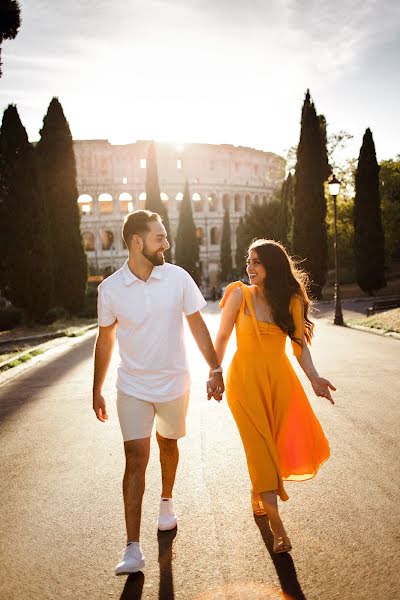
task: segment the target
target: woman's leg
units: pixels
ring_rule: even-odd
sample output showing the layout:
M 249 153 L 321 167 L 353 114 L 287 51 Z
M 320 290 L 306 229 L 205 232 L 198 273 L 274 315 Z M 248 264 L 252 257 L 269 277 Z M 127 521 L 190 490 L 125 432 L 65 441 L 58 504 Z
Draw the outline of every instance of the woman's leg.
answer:
M 274 552 L 288 552 L 292 547 L 279 513 L 276 490 L 273 491 L 261 492 L 261 497 L 270 525 L 270 527 L 274 537 Z

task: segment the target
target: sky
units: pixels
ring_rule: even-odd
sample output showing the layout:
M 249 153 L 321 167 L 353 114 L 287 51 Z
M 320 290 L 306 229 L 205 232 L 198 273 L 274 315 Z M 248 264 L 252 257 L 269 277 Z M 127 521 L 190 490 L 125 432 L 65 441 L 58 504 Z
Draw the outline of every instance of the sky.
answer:
M 378 160 L 393 158 L 400 153 L 400 2 L 396 0 L 166 0 L 84 0 L 73 2 L 57 0 L 21 0 L 22 26 L 15 40 L 3 42 L 3 76 L 0 82 L 0 113 L 11 103 L 16 104 L 31 141 L 37 141 L 45 112 L 52 97 L 57 96 L 62 104 L 74 139 L 108 139 L 112 143 L 131 143 L 139 139 L 176 142 L 242 145 L 286 155 L 288 149 L 299 142 L 300 114 L 305 92 L 309 88 L 319 114 L 325 114 L 329 134 L 344 130 L 354 135 L 344 153 L 357 157 L 366 127 L 372 128 Z

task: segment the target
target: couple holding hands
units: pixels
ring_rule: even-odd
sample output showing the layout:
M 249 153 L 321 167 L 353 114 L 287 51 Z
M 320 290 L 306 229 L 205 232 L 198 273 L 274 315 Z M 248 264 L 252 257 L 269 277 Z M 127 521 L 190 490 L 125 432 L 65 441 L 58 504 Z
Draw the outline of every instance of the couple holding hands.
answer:
M 117 410 L 123 438 L 126 461 L 123 483 L 127 544 L 121 560 L 116 567 L 116 575 L 135 573 L 142 569 L 145 563 L 140 543 L 140 527 L 146 468 L 149 459 L 151 435 L 155 419 L 162 475 L 158 527 L 160 531 L 176 528 L 177 520 L 173 505 L 172 494 L 179 457 L 177 440 L 186 434 L 185 424 L 189 398 L 190 378 L 184 340 L 184 314 L 194 339 L 210 368 L 210 378 L 207 383 L 207 395 L 221 401 L 224 390 L 243 443 L 252 485 L 251 502 L 255 515 L 267 515 L 274 540 L 274 552 L 289 552 L 292 546 L 279 514 L 277 499 L 288 500 L 283 481 L 302 481 L 313 477 L 330 453 L 327 440 L 285 352 L 286 340 L 289 335 L 294 354 L 317 394 L 334 404 L 330 391 L 336 388 L 319 375 L 313 363 L 308 346 L 313 335 L 313 323 L 309 320 L 310 301 L 307 294 L 307 277 L 295 265 L 282 245 L 272 240 L 257 240 L 250 245 L 247 258 L 248 286 L 239 281 L 229 284 L 220 303 L 223 313 L 214 346 L 200 311 L 206 303 L 196 284 L 184 269 L 165 262 L 164 253 L 169 247 L 165 228 L 159 214 L 139 209 L 125 218 L 122 234 L 130 255 L 123 267 L 103 281 L 98 288 L 98 330 L 94 358 L 93 408 L 98 419 L 103 422 L 109 418 L 102 389 L 117 337 L 120 357 L 117 382 Z M 237 350 L 227 372 L 225 389 L 221 365 L 234 325 L 236 330 Z

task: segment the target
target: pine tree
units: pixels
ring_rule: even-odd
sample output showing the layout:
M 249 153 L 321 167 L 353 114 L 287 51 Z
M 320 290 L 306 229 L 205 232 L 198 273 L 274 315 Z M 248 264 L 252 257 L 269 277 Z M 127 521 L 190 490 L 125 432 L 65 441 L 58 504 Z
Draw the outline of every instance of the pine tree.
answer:
M 313 295 L 319 299 L 322 295 L 322 289 L 325 284 L 328 264 L 327 232 L 326 221 L 326 202 L 324 190 L 324 183 L 328 178 L 330 170 L 328 163 L 326 147 L 326 125 L 324 117 L 317 115 L 314 104 L 311 100 L 309 90 L 307 90 L 302 112 L 300 140 L 297 150 L 297 157 L 295 187 L 295 197 L 293 235 L 293 252 L 305 261 L 301 265 L 310 274 Z
M 171 262 L 171 255 L 172 241 L 170 239 L 170 229 L 168 211 L 167 205 L 163 203 L 160 196 L 160 192 L 155 145 L 153 141 L 151 141 L 148 148 L 146 163 L 146 181 L 145 185 L 146 197 L 146 208 L 151 211 L 160 214 L 163 220 L 163 223 L 166 229 L 168 238 L 171 244 L 171 248 L 165 252 L 165 258 L 167 262 Z
M 379 186 L 379 166 L 376 159 L 375 147 L 371 130 L 368 128 L 365 133 L 360 151 L 357 170 L 355 177 L 355 196 L 353 217 L 354 227 L 354 246 L 356 270 L 356 279 L 359 286 L 363 291 L 370 294 L 386 285 L 384 269 L 384 237 L 382 225 Z
M 52 279 L 51 246 L 49 234 L 49 225 L 46 205 L 40 183 L 34 150 L 29 141 L 25 130 L 20 120 L 16 106 L 10 104 L 4 113 L 0 134 L 0 171 L 1 175 L 0 218 L 0 258 L 1 286 L 9 300 L 17 307 L 24 311 L 27 322 L 38 319 L 44 315 L 51 306 L 52 292 Z
M 7 39 L 9 40 L 15 38 L 21 25 L 20 10 L 19 2 L 16 0 L 1 0 L 0 5 L 0 79 L 2 75 L 1 48 L 2 41 Z
M 191 275 L 195 282 L 199 285 L 200 281 L 199 258 L 199 247 L 195 224 L 193 219 L 191 199 L 190 194 L 188 181 L 186 180 L 183 198 L 181 202 L 175 250 L 175 263 L 185 269 Z
M 221 281 L 228 281 L 232 276 L 232 260 L 231 237 L 231 231 L 229 210 L 227 207 L 225 210 L 223 224 L 221 243 L 220 264 L 220 275 Z
M 41 138 L 37 145 L 37 151 L 49 217 L 52 242 L 52 251 L 54 270 L 54 301 L 56 306 L 62 307 L 72 314 L 77 314 L 81 309 L 84 302 L 87 279 L 87 264 L 80 231 L 80 216 L 77 203 L 78 193 L 76 182 L 76 166 L 71 133 L 61 105 L 57 98 L 53 98 L 50 104 L 41 129 Z

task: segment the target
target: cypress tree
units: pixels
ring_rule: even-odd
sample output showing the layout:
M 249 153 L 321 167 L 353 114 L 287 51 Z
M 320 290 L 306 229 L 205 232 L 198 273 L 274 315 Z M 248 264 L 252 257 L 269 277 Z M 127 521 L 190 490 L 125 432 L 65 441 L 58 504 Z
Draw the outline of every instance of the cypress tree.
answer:
M 244 276 L 246 272 L 246 267 L 245 263 L 246 257 L 246 252 L 249 245 L 244 229 L 244 220 L 241 216 L 236 231 L 236 254 L 235 252 L 236 270 L 239 278 Z
M 302 110 L 300 139 L 297 151 L 293 237 L 293 252 L 304 260 L 302 266 L 310 275 L 313 295 L 318 299 L 322 297 L 322 289 L 325 284 L 328 264 L 326 213 L 327 209 L 324 188 L 324 183 L 328 178 L 330 170 L 328 163 L 326 147 L 326 125 L 324 117 L 317 115 L 314 104 L 311 100 L 309 90 L 307 90 Z
M 195 282 L 199 285 L 200 281 L 199 258 L 199 247 L 195 224 L 193 218 L 191 201 L 188 181 L 186 179 L 183 198 L 181 202 L 175 250 L 175 263 L 185 269 L 191 275 Z
M 372 293 L 386 285 L 384 269 L 384 238 L 381 215 L 379 184 L 379 166 L 376 159 L 375 147 L 371 130 L 368 128 L 364 135 L 359 157 L 355 178 L 355 194 L 353 218 L 354 226 L 354 245 L 356 272 L 356 279 L 359 286 L 364 292 Z
M 220 275 L 221 281 L 228 281 L 232 276 L 232 260 L 231 237 L 230 220 L 229 209 L 225 208 L 222 233 L 221 243 L 220 264 Z
M 56 306 L 62 307 L 72 314 L 77 314 L 82 307 L 84 302 L 87 279 L 87 263 L 80 231 L 80 216 L 77 203 L 78 193 L 76 182 L 76 166 L 71 133 L 61 105 L 57 98 L 53 98 L 50 104 L 41 129 L 41 138 L 37 145 L 37 150 L 50 223 L 54 276 L 54 302 Z
M 280 198 L 281 206 L 279 218 L 279 239 L 290 251 L 292 247 L 293 235 L 294 203 L 294 195 L 295 177 L 290 172 L 282 185 Z
M 7 39 L 9 40 L 15 38 L 18 32 L 21 23 L 19 2 L 16 0 L 1 0 L 0 5 L 0 79 L 2 75 L 1 48 L 2 41 Z
M 148 148 L 146 163 L 146 180 L 145 184 L 146 198 L 146 208 L 161 215 L 166 229 L 168 238 L 170 233 L 168 210 L 167 206 L 161 201 L 158 174 L 155 143 L 151 141 Z M 165 258 L 167 262 L 171 262 L 171 256 L 172 240 L 170 240 L 171 248 L 165 252 Z
M 17 307 L 24 311 L 27 323 L 44 315 L 51 306 L 52 286 L 51 244 L 49 234 L 49 226 L 46 205 L 40 183 L 34 150 L 29 141 L 25 130 L 20 120 L 16 106 L 10 104 L 4 113 L 0 134 L 0 171 L 1 175 L 0 220 L 0 256 L 1 286 L 9 300 Z

